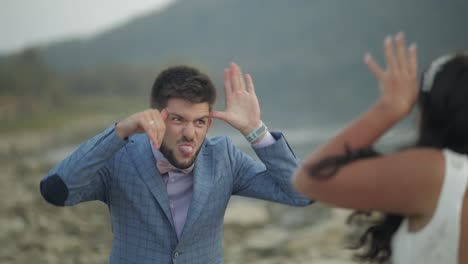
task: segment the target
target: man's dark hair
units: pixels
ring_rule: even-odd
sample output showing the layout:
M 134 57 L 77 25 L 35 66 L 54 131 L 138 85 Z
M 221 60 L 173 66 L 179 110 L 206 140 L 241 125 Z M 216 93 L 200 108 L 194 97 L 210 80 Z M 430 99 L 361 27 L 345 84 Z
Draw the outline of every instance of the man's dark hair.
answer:
M 216 91 L 214 85 L 207 75 L 192 67 L 182 65 L 168 68 L 162 71 L 157 77 L 152 87 L 150 103 L 151 108 L 155 108 L 161 110 L 166 107 L 169 99 L 174 98 L 180 98 L 195 103 L 208 103 L 211 110 L 216 98 Z

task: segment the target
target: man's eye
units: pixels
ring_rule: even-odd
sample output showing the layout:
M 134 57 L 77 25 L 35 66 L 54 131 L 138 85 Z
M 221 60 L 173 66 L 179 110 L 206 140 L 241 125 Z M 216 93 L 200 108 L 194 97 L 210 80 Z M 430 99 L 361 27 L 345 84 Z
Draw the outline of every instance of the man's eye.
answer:
M 205 125 L 206 124 L 205 120 L 197 120 L 196 123 L 198 125 Z
M 183 120 L 179 117 L 172 117 L 172 121 L 180 121 Z

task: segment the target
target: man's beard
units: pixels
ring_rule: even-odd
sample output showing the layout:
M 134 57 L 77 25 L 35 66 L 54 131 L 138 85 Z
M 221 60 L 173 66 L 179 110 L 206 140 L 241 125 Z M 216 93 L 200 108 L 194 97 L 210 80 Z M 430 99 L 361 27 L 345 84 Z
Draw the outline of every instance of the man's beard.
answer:
M 176 159 L 175 155 L 174 150 L 169 148 L 163 143 L 162 143 L 159 150 L 169 162 L 177 168 L 180 169 L 185 169 L 190 167 L 194 163 L 197 156 L 201 149 L 201 145 L 198 149 L 189 162 L 185 163 L 180 162 Z M 190 141 L 183 138 L 183 139 L 177 141 L 177 145 L 178 144 L 182 142 L 190 142 Z

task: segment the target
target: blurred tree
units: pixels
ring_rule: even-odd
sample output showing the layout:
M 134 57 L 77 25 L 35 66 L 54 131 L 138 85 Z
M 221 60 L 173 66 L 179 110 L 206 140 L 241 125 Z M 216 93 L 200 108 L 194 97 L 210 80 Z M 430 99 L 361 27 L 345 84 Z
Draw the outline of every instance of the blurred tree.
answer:
M 29 48 L 18 54 L 3 59 L 0 63 L 0 119 L 17 117 L 19 115 L 26 115 L 51 109 L 62 106 L 65 102 L 66 94 L 67 90 L 62 80 L 48 68 L 48 66 L 41 61 L 37 49 Z

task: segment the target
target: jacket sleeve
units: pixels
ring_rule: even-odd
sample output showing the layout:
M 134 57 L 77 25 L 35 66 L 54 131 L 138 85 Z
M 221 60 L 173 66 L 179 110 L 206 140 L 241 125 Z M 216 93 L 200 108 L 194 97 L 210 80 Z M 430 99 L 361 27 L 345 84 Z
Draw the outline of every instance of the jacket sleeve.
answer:
M 111 174 L 109 165 L 112 161 L 114 154 L 124 146 L 127 141 L 120 138 L 115 131 L 115 127 L 113 126 L 80 145 L 76 150 L 52 169 L 40 182 L 40 191 L 45 200 L 54 205 L 60 206 L 71 205 L 86 201 L 97 200 L 107 202 L 107 189 L 109 185 L 109 178 Z
M 228 148 L 232 166 L 234 182 L 233 190 L 233 194 L 262 199 L 297 206 L 304 206 L 312 203 L 312 201 L 299 193 L 295 190 L 292 184 L 292 175 L 294 171 L 298 166 L 299 162 L 290 148 L 286 140 L 282 134 L 277 132 L 271 133 L 276 140 L 274 144 L 264 147 L 254 149 L 261 162 L 256 161 L 235 147 L 230 140 L 228 143 Z

